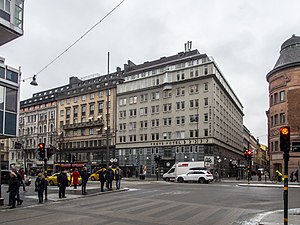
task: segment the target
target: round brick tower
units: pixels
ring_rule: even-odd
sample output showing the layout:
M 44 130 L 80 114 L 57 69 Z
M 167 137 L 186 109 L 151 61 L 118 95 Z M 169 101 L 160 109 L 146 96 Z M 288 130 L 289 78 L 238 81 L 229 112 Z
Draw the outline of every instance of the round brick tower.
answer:
M 294 35 L 281 45 L 280 55 L 273 69 L 267 74 L 266 78 L 269 84 L 269 108 L 267 112 L 268 122 L 268 140 L 270 160 L 270 172 L 271 178 L 275 176 L 275 172 L 278 168 L 282 173 L 283 163 L 283 154 L 280 150 L 279 131 L 279 127 L 286 125 L 291 127 L 291 147 L 289 165 L 289 174 L 293 171 L 300 170 L 300 37 Z

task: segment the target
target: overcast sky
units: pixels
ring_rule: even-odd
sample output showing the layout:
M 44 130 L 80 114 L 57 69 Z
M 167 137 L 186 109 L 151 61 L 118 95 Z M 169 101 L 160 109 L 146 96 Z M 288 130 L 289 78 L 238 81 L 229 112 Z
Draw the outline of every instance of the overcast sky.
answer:
M 274 66 L 279 56 L 280 47 L 283 42 L 294 34 L 299 35 L 300 17 L 300 2 L 296 0 L 292 1 L 270 0 L 253 0 L 249 1 L 239 0 L 208 0 L 126 0 L 122 5 L 54 63 L 37 76 L 38 87 L 29 85 L 30 79 L 21 84 L 21 100 L 31 97 L 33 93 L 67 84 L 70 76 L 84 77 L 91 74 L 98 73 L 103 74 L 107 73 L 107 52 L 110 52 L 110 71 L 115 71 L 117 66 L 123 67 L 124 63 L 129 59 L 137 64 L 176 54 L 184 49 L 184 43 L 192 40 L 192 48 L 213 57 L 216 61 L 233 90 L 243 105 L 244 109 L 244 124 L 250 131 L 254 137 L 258 137 L 262 143 L 266 144 L 267 124 L 265 112 L 268 108 L 268 84 L 266 80 L 266 75 Z M 122 0 L 25 0 L 24 27 L 24 36 L 0 47 L 0 55 L 6 59 L 6 64 L 16 68 L 21 67 L 23 78 L 32 77 L 100 20 L 107 13 Z

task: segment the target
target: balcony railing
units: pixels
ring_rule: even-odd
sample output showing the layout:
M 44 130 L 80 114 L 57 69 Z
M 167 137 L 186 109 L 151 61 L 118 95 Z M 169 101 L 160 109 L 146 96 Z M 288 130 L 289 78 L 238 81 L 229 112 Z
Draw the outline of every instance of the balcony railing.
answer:
M 63 126 L 63 129 L 68 130 L 81 128 L 96 127 L 104 126 L 104 124 L 102 120 L 99 120 L 95 121 L 91 121 L 79 123 L 68 124 Z

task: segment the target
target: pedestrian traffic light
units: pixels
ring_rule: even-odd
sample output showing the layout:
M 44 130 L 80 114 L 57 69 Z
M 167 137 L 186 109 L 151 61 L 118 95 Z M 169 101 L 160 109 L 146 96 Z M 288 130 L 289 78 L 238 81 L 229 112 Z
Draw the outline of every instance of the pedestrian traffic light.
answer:
M 154 158 L 156 163 L 159 164 L 161 157 L 160 155 L 155 155 L 155 157 Z
M 290 150 L 290 127 L 288 126 L 283 126 L 285 127 L 280 127 L 280 150 L 285 152 L 289 152 Z
M 37 152 L 38 154 L 42 160 L 45 158 L 45 143 L 39 143 L 38 146 L 38 151 Z

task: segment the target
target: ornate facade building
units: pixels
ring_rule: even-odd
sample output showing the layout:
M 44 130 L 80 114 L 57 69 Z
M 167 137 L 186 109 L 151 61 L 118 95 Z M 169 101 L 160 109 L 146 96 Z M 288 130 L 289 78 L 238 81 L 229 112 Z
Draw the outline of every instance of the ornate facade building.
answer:
M 280 150 L 279 130 L 281 126 L 290 126 L 291 132 L 291 148 L 289 164 L 289 171 L 294 171 L 300 168 L 299 156 L 300 158 L 300 103 L 299 99 L 300 93 L 300 37 L 294 35 L 281 45 L 280 55 L 273 69 L 267 74 L 266 78 L 269 84 L 269 108 L 267 112 L 268 122 L 268 142 L 270 153 L 270 168 L 271 176 L 275 176 L 275 172 L 278 168 L 281 172 L 283 168 L 283 154 Z

